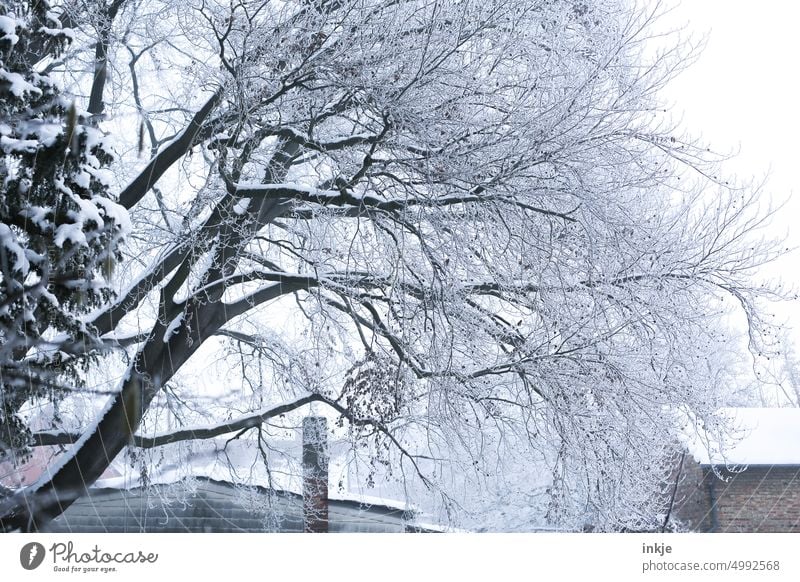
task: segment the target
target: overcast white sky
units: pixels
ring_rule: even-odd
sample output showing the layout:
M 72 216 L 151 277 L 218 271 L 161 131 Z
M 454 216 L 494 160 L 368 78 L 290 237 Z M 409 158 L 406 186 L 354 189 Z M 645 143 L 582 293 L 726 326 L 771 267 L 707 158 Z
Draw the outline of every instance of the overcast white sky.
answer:
M 779 235 L 788 234 L 790 246 L 800 247 L 800 225 L 794 225 L 800 214 L 800 181 L 796 176 L 800 167 L 800 96 L 798 89 L 800 74 L 800 44 L 797 39 L 800 22 L 800 3 L 781 0 L 667 0 L 664 4 L 674 8 L 662 21 L 662 26 L 685 26 L 685 30 L 699 37 L 708 34 L 707 45 L 698 62 L 673 82 L 666 94 L 675 104 L 676 113 L 683 113 L 684 127 L 719 152 L 739 151 L 739 155 L 726 168 L 728 173 L 743 178 L 760 178 L 769 173 L 767 191 L 777 200 L 790 199 L 775 221 L 774 230 Z M 784 258 L 765 274 L 777 277 L 800 288 L 800 251 Z M 800 343 L 800 306 L 794 303 L 780 305 L 776 312 L 795 328 L 796 344 Z

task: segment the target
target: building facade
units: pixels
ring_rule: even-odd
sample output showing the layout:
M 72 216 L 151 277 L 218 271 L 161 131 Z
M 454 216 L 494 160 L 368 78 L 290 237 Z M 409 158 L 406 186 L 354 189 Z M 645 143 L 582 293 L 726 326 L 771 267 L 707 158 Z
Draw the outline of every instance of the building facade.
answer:
M 733 411 L 742 435 L 740 440 L 722 454 L 714 447 L 710 447 L 708 439 L 701 439 L 705 446 L 689 443 L 689 453 L 684 456 L 676 473 L 677 481 L 673 518 L 688 531 L 733 533 L 740 532 L 800 532 L 800 409 L 788 408 L 784 409 L 737 409 Z

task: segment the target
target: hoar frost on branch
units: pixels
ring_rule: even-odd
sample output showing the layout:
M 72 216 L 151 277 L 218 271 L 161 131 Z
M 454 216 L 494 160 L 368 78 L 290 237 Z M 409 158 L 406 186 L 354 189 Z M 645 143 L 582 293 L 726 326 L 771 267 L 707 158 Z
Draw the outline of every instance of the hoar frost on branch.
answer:
M 751 275 L 775 250 L 752 237 L 765 223 L 756 192 L 717 180 L 714 157 L 667 124 L 657 93 L 690 56 L 683 45 L 658 53 L 645 49 L 654 14 L 622 1 L 331 0 L 327 1 L 87 1 L 54 6 L 59 22 L 75 30 L 73 46 L 50 66 L 126 152 L 111 166 L 120 180 L 119 202 L 134 220 L 118 271 L 118 293 L 79 320 L 118 355 L 88 351 L 128 366 L 120 386 L 95 420 L 77 431 L 53 430 L 33 434 L 33 445 L 74 443 L 38 483 L 12 492 L 0 505 L 5 529 L 37 529 L 71 503 L 129 443 L 144 450 L 181 441 L 250 434 L 262 444 L 273 430 L 294 426 L 290 412 L 310 404 L 331 410 L 354 440 L 353 464 L 367 456 L 367 479 L 399 479 L 418 496 L 435 496 L 455 522 L 495 529 L 528 529 L 536 525 L 650 528 L 662 525 L 660 486 L 669 473 L 675 429 L 688 412 L 713 424 L 713 412 L 728 399 L 726 357 L 740 357 L 720 329 L 733 311 L 746 315 L 752 351 L 767 349 Z M 248 390 L 207 402 L 187 387 L 193 363 L 229 356 Z

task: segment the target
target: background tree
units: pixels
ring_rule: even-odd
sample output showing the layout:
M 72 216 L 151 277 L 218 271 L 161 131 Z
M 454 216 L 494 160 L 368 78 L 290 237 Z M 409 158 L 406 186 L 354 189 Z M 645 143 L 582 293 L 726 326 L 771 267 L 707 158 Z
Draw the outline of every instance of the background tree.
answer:
M 589 521 L 602 528 L 646 527 L 658 522 L 658 486 L 667 471 L 673 433 L 688 411 L 709 423 L 728 393 L 723 385 L 727 339 L 717 324 L 735 311 L 745 316 L 754 353 L 765 343 L 750 275 L 773 251 L 749 236 L 764 224 L 757 193 L 717 179 L 713 156 L 668 125 L 656 93 L 686 62 L 683 45 L 655 54 L 644 49 L 653 13 L 612 0 L 536 2 L 409 1 L 271 2 L 129 2 L 65 4 L 60 19 L 75 23 L 77 49 L 54 67 L 120 138 L 119 201 L 134 219 L 116 297 L 84 319 L 115 351 L 104 364 L 124 366 L 117 393 L 78 431 L 49 430 L 34 435 L 36 444 L 75 443 L 38 483 L 7 496 L 0 513 L 5 529 L 35 529 L 69 505 L 131 441 L 138 450 L 247 432 L 260 444 L 277 430 L 293 427 L 291 412 L 316 402 L 336 413 L 356 444 L 351 460 L 366 460 L 366 479 L 399 478 L 410 491 L 433 491 L 449 514 L 497 528 L 523 528 L 537 522 L 577 527 Z M 193 365 L 229 355 L 246 388 L 207 399 L 189 384 Z M 487 507 L 507 506 L 526 519 L 487 522 Z

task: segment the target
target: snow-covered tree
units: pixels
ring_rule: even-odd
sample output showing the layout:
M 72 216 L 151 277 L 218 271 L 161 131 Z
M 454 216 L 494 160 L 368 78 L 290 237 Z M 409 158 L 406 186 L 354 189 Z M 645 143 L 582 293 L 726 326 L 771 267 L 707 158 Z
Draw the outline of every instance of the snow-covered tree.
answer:
M 757 193 L 716 178 L 715 157 L 669 124 L 657 92 L 685 63 L 684 45 L 660 52 L 645 50 L 653 14 L 618 0 L 343 0 L 318 2 L 121 0 L 64 5 L 59 20 L 76 24 L 75 50 L 53 66 L 120 137 L 123 154 L 114 166 L 121 189 L 118 202 L 131 212 L 136 236 L 129 237 L 118 295 L 83 321 L 117 350 L 107 361 L 125 366 L 118 392 L 79 430 L 36 433 L 36 444 L 75 443 L 40 482 L 9 494 L 0 507 L 4 528 L 35 529 L 65 508 L 131 441 L 133 452 L 226 435 L 251 436 L 269 463 L 268 438 L 297 424 L 291 414 L 313 403 L 338 415 L 355 444 L 349 462 L 367 464 L 364 479 L 397 478 L 419 496 L 435 494 L 450 515 L 485 527 L 524 529 L 540 524 L 648 527 L 659 521 L 657 499 L 677 426 L 688 412 L 708 422 L 725 397 L 727 354 L 741 357 L 718 323 L 736 312 L 745 316 L 754 353 L 764 344 L 751 274 L 773 251 L 750 236 L 764 224 Z M 225 380 L 236 389 L 205 395 L 192 386 L 194 373 L 211 361 L 232 363 Z
M 18 454 L 27 450 L 29 434 L 19 414 L 21 406 L 32 399 L 57 398 L 68 387 L 73 389 L 81 383 L 80 365 L 96 353 L 102 342 L 93 327 L 82 320 L 81 316 L 108 303 L 112 296 L 106 278 L 119 256 L 117 244 L 127 225 L 127 213 L 110 198 L 108 191 L 112 155 L 103 142 L 103 134 L 80 113 L 75 102 L 60 90 L 58 82 L 46 72 L 46 62 L 60 56 L 72 38 L 72 31 L 64 27 L 45 1 L 0 1 L 0 217 L 0 382 L 3 391 L 0 403 L 0 455 Z

